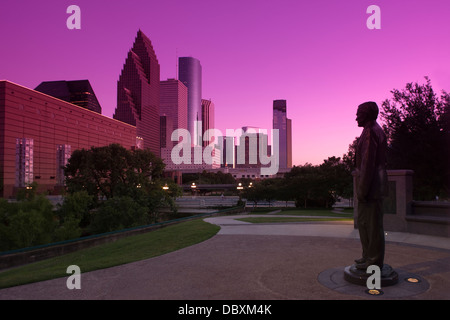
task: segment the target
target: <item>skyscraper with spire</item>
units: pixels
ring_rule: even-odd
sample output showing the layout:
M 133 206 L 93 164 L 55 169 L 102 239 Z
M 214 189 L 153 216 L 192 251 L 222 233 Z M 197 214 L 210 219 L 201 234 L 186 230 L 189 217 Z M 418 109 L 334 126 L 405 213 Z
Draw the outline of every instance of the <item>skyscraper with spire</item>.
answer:
M 135 126 L 138 137 L 143 138 L 144 148 L 150 149 L 155 155 L 160 156 L 160 112 L 159 108 L 160 98 L 160 66 L 151 42 L 147 36 L 139 29 L 132 48 L 128 53 L 127 57 L 117 84 L 117 106 L 113 118 Z

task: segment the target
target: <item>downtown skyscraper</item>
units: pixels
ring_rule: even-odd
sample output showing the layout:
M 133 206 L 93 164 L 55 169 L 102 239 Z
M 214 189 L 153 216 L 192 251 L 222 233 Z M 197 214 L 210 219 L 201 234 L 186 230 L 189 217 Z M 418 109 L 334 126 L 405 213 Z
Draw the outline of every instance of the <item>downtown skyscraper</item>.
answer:
M 202 67 L 198 59 L 191 57 L 179 57 L 179 79 L 188 89 L 188 131 L 190 132 L 192 140 L 192 144 L 201 146 L 202 142 L 201 138 L 202 134 L 202 127 L 201 123 L 203 118 L 202 111 Z
M 215 128 L 214 123 L 214 112 L 215 107 L 214 103 L 210 100 L 204 99 L 202 99 L 202 133 L 204 137 L 203 136 L 204 139 L 202 143 L 203 147 L 205 147 L 209 145 L 212 141 L 211 133 L 207 131 Z
M 117 84 L 117 106 L 113 118 L 122 121 L 131 125 L 136 126 L 136 135 L 143 139 L 143 146 L 153 152 L 156 156 L 160 156 L 160 66 L 151 42 L 147 36 L 139 29 L 132 48 L 128 53 L 126 60 Z
M 292 168 L 292 124 L 291 119 L 288 119 L 286 110 L 287 108 L 286 100 L 273 100 L 273 129 L 279 129 L 279 168 L 283 169 Z
M 171 134 L 177 129 L 188 129 L 187 125 L 188 125 L 187 117 L 188 111 L 188 89 L 181 81 L 174 79 L 169 79 L 160 82 L 160 116 L 165 118 L 166 128 L 161 128 L 161 132 L 164 132 L 167 139 L 165 144 L 161 140 L 161 148 L 168 148 L 178 143 L 178 139 L 175 143 L 171 141 Z M 169 122 L 172 126 L 166 126 Z M 161 121 L 165 121 L 162 117 Z M 170 144 L 166 142 L 170 140 Z

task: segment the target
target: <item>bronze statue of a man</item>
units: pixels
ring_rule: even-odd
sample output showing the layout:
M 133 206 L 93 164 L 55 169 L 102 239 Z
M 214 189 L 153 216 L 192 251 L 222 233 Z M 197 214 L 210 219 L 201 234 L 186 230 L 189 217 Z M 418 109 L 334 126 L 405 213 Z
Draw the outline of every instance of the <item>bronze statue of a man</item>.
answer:
M 384 261 L 385 247 L 385 241 L 383 223 L 383 197 L 385 193 L 387 181 L 386 164 L 386 157 L 387 141 L 386 136 L 382 129 L 376 121 L 379 111 L 376 102 L 365 102 L 358 107 L 356 120 L 359 126 L 364 128 L 356 147 L 356 192 L 358 204 L 357 211 L 357 222 L 362 248 L 362 258 L 355 260 L 357 269 L 365 269 L 371 265 L 377 265 L 382 269 Z

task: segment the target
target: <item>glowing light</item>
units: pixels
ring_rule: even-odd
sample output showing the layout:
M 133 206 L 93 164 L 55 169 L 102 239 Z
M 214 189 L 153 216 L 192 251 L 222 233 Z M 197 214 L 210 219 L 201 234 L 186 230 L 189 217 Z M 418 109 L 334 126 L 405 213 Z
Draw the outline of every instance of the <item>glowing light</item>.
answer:
M 371 290 L 366 290 L 365 292 L 370 295 L 382 295 L 383 293 L 383 291 L 376 289 L 369 289 Z

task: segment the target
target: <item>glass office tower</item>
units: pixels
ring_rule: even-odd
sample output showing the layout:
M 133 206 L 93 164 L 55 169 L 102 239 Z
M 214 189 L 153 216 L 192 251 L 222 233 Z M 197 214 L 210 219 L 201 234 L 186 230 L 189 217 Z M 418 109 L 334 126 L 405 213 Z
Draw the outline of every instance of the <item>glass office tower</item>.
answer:
M 191 57 L 179 57 L 179 79 L 188 89 L 188 131 L 190 132 L 193 145 L 202 145 L 201 134 L 202 136 L 202 124 L 201 126 L 202 118 L 202 68 L 199 60 Z

